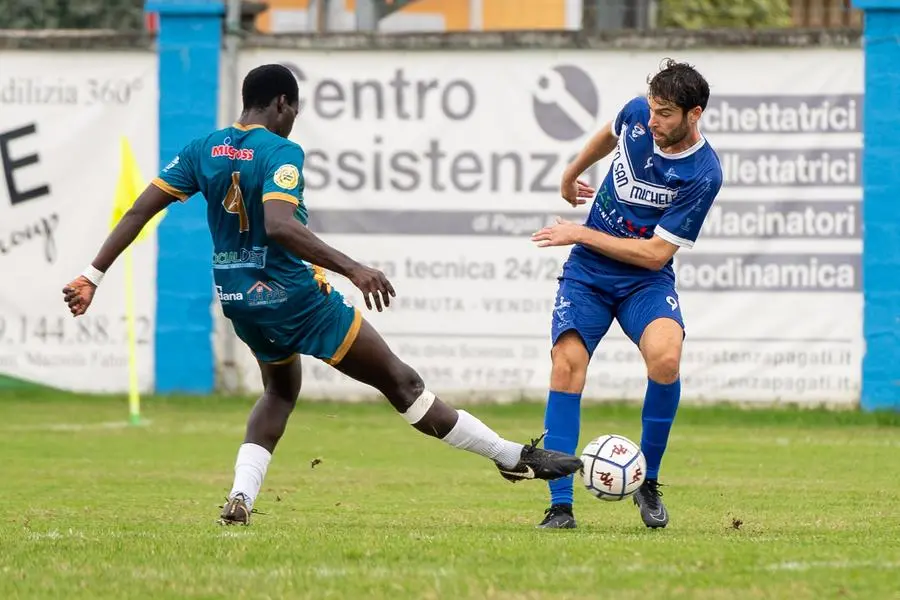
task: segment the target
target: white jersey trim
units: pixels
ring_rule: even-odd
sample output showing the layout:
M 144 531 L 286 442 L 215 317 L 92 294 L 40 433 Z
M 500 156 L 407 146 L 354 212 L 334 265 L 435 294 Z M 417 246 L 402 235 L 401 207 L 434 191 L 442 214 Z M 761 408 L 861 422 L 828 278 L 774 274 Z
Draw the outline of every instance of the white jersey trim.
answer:
M 662 227 L 657 225 L 654 230 L 655 235 L 657 235 L 662 239 L 677 246 L 687 248 L 689 249 L 693 247 L 694 243 L 693 241 L 679 237 L 671 233 Z
M 676 160 L 686 158 L 700 150 L 706 143 L 705 137 L 701 134 L 700 140 L 692 146 L 681 152 L 673 154 L 669 154 L 662 151 L 655 142 L 653 143 L 654 153 L 665 158 L 672 160 Z

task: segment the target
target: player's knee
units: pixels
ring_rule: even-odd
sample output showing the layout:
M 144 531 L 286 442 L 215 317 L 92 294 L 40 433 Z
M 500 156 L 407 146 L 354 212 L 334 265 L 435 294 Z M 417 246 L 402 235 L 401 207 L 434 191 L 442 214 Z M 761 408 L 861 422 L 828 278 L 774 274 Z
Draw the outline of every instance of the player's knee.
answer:
M 680 349 L 676 348 L 665 348 L 648 354 L 647 361 L 648 377 L 657 383 L 666 384 L 674 383 L 679 378 L 680 364 Z
M 413 368 L 398 360 L 396 365 L 391 369 L 392 375 L 389 389 L 383 391 L 391 403 L 399 412 L 405 412 L 416 400 L 421 395 L 425 388 L 424 382 L 418 373 Z
M 564 356 L 554 356 L 552 362 L 552 371 L 555 376 L 567 379 L 572 379 L 584 374 L 587 370 L 577 360 L 573 360 L 563 355 Z
M 296 404 L 299 394 L 299 386 L 291 381 L 274 381 L 270 380 L 265 382 L 264 386 L 265 394 L 270 398 L 272 402 L 278 405 L 281 410 L 286 410 L 289 412 L 293 410 Z
M 587 368 L 586 352 L 582 347 L 581 352 L 577 352 L 563 346 L 555 346 L 551 352 L 552 363 L 551 382 L 551 388 L 555 390 L 576 393 L 581 392 L 584 386 Z
M 639 346 L 647 367 L 648 377 L 657 383 L 666 384 L 675 382 L 679 376 L 683 335 L 683 330 L 677 322 L 671 319 L 661 318 L 650 323 L 645 329 L 640 341 Z

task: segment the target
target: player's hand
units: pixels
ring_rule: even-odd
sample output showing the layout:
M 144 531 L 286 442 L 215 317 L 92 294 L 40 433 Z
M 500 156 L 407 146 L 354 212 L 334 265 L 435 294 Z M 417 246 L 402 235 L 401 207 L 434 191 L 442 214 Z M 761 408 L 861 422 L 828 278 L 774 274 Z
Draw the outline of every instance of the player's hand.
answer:
M 350 280 L 363 294 L 367 308 L 371 311 L 373 304 L 379 312 L 390 305 L 390 298 L 396 296 L 394 289 L 384 273 L 376 269 L 370 268 L 363 265 L 359 265 L 347 276 Z
M 538 247 L 563 246 L 571 245 L 579 242 L 581 233 L 583 229 L 582 225 L 556 217 L 554 225 L 543 228 L 533 234 L 531 239 Z
M 577 179 L 573 181 L 563 180 L 560 190 L 562 196 L 573 208 L 584 204 L 593 199 L 597 191 L 581 179 Z
M 79 276 L 63 288 L 64 299 L 73 316 L 79 316 L 85 313 L 90 305 L 94 296 L 96 289 L 95 285 L 82 276 Z

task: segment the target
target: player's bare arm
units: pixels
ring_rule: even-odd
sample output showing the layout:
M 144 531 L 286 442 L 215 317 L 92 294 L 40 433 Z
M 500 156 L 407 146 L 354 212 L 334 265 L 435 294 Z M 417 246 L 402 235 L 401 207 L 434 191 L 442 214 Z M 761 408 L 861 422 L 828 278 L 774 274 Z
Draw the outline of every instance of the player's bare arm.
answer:
M 119 256 L 136 238 L 151 219 L 179 199 L 151 184 L 142 193 L 131 208 L 127 211 L 107 238 L 89 267 L 84 273 L 66 285 L 63 289 L 64 298 L 73 316 L 80 316 L 86 312 L 92 301 L 96 288 L 105 273 Z
M 618 139 L 613 132 L 613 123 L 609 122 L 590 138 L 573 162 L 569 164 L 564 172 L 560 190 L 562 197 L 574 207 L 584 204 L 588 201 L 592 200 L 596 190 L 580 179 L 581 174 L 610 153 L 616 146 Z
M 282 200 L 272 199 L 264 202 L 265 227 L 267 236 L 301 259 L 347 277 L 363 294 L 367 308 L 372 309 L 373 303 L 379 312 L 390 305 L 390 298 L 396 295 L 391 283 L 382 272 L 359 263 L 325 243 L 294 217 L 295 204 Z
M 616 260 L 655 271 L 661 270 L 675 254 L 679 247 L 655 235 L 649 239 L 619 238 L 557 217 L 555 225 L 541 229 L 533 234 L 532 239 L 538 247 L 565 246 L 575 244 L 580 244 L 594 251 Z

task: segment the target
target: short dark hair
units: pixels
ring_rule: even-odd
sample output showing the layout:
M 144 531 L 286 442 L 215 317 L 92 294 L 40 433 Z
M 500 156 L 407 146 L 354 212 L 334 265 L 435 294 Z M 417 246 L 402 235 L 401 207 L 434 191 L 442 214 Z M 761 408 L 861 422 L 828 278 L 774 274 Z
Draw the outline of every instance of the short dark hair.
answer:
M 265 108 L 276 98 L 282 95 L 286 95 L 288 103 L 296 103 L 299 99 L 299 93 L 297 81 L 291 71 L 286 67 L 280 64 L 265 64 L 252 69 L 243 80 L 242 89 L 243 110 Z
M 674 104 L 686 112 L 698 106 L 705 111 L 710 94 L 708 81 L 691 65 L 668 58 L 663 61 L 661 69 L 655 76 L 648 77 L 649 89 L 649 95 L 654 98 Z

